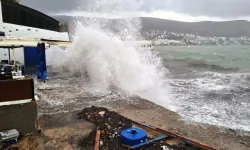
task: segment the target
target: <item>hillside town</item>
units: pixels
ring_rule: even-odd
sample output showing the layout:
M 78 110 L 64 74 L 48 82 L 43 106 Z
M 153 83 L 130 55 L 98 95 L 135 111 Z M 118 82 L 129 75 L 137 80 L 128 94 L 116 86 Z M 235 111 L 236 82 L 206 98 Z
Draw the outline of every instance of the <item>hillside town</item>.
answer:
M 193 34 L 177 33 L 170 32 L 166 31 L 150 30 L 150 31 L 145 33 L 144 36 L 146 38 L 153 41 L 154 45 L 164 46 L 165 45 L 181 46 L 182 45 L 250 45 L 250 37 L 210 37 L 208 36 L 204 37 L 197 35 Z

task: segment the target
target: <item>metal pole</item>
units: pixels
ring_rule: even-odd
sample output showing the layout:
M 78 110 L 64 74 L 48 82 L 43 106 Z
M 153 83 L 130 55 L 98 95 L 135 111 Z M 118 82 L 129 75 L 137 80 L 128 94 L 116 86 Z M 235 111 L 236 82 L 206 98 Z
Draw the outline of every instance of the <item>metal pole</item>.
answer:
M 14 59 L 13 64 L 16 72 L 16 59 L 15 50 L 16 49 L 12 48 L 13 52 L 13 61 Z
M 10 54 L 11 56 L 10 52 L 10 48 L 8 48 L 9 61 L 9 64 L 11 64 L 11 57 Z
M 182 136 L 178 135 L 175 133 L 174 133 L 167 131 L 157 128 L 154 127 L 150 125 L 148 125 L 141 123 L 131 120 L 132 122 L 132 123 L 143 126 L 150 129 L 154 130 L 167 135 L 170 137 L 177 139 L 184 142 L 185 143 L 187 143 L 202 149 L 205 150 L 217 150 L 217 149 L 210 147 L 207 145 L 197 142 Z
M 16 49 L 12 48 L 13 52 L 13 54 L 14 66 L 15 66 L 16 59 L 15 50 Z

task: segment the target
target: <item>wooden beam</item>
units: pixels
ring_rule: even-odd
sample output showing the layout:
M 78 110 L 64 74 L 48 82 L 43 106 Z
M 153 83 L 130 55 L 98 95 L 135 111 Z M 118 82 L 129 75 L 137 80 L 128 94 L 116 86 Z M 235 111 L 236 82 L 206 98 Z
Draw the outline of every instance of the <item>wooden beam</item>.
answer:
M 97 130 L 96 135 L 95 145 L 95 149 L 93 150 L 99 150 L 100 140 L 100 130 Z

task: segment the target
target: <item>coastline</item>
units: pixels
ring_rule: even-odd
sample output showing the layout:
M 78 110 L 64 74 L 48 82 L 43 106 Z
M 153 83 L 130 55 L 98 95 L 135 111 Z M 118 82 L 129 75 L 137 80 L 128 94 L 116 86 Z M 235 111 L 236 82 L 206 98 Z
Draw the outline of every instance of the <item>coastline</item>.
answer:
M 250 136 L 242 135 L 233 130 L 218 127 L 211 125 L 196 123 L 189 123 L 183 120 L 180 115 L 176 113 L 166 109 L 147 100 L 136 97 L 133 101 L 126 101 L 122 100 L 112 103 L 112 106 L 107 107 L 109 110 L 114 111 L 125 117 L 133 120 L 139 122 L 144 123 L 166 130 L 176 133 L 180 135 L 201 143 L 208 145 L 219 150 L 249 150 L 250 144 Z M 88 137 L 91 131 L 95 130 L 95 126 L 92 124 L 83 120 L 77 120 L 77 114 L 82 111 L 71 111 L 73 112 L 62 113 L 50 115 L 41 115 L 39 118 L 39 123 L 42 130 L 40 134 L 37 134 L 26 137 L 20 141 L 17 145 L 13 145 L 12 147 L 22 149 L 28 148 L 31 149 L 42 150 L 50 148 L 59 149 L 71 150 L 75 149 L 79 150 L 83 149 L 79 147 L 79 140 L 82 141 L 84 137 Z
M 189 123 L 183 120 L 180 115 L 176 113 L 154 104 L 148 101 L 142 100 L 144 102 L 143 105 L 139 104 L 130 105 L 124 106 L 120 108 L 113 109 L 120 114 L 131 119 L 139 122 L 143 122 L 165 130 L 168 130 L 202 143 L 207 144 L 217 149 L 226 150 L 249 150 L 250 146 L 250 136 L 246 135 L 241 135 L 234 130 L 228 129 L 221 127 L 206 124 L 196 123 Z
M 250 146 L 250 133 L 243 135 L 238 131 L 217 126 L 193 122 L 185 121 L 181 116 L 176 113 L 166 109 L 149 101 L 136 96 L 130 97 L 123 97 L 118 94 L 110 93 L 108 95 L 98 96 L 92 96 L 88 95 L 87 91 L 82 93 L 78 86 L 80 86 L 81 80 L 57 80 L 51 79 L 44 88 L 43 90 L 38 90 L 38 95 L 42 96 L 38 104 L 40 114 L 51 114 L 51 120 L 55 119 L 52 124 L 54 123 L 55 125 L 60 122 L 57 117 L 63 114 L 68 115 L 79 112 L 84 108 L 89 107 L 93 105 L 99 107 L 105 107 L 109 109 L 117 112 L 123 116 L 138 122 L 144 122 L 151 125 L 162 129 L 171 131 L 179 134 L 186 137 L 202 143 L 208 144 L 208 145 L 218 149 L 229 150 L 249 150 Z M 44 122 L 41 126 L 42 129 L 48 127 L 45 125 L 48 121 L 43 117 L 47 115 L 41 115 L 38 119 L 42 122 Z M 52 87 L 53 83 L 60 83 L 63 81 L 63 85 L 56 85 L 60 87 Z M 38 89 L 44 87 L 40 85 L 37 85 Z M 74 123 L 74 120 L 69 122 Z M 62 104 L 64 105 L 58 105 L 58 103 Z

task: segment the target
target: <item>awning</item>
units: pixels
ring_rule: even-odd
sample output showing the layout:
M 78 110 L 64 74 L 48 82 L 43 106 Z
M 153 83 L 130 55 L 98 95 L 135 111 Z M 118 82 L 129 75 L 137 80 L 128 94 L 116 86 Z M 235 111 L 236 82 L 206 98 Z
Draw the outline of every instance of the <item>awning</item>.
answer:
M 0 38 L 0 48 L 10 48 L 27 47 L 37 47 L 37 44 L 40 43 L 45 43 L 45 47 L 47 48 L 55 46 L 58 47 L 66 48 L 71 46 L 71 44 L 73 43 L 69 42 L 53 41 L 37 39 L 33 39 L 19 38 Z

